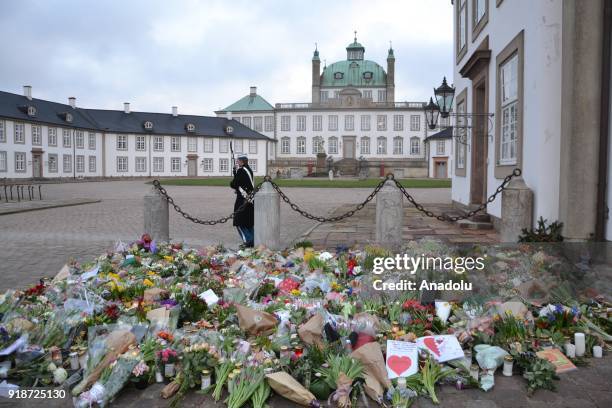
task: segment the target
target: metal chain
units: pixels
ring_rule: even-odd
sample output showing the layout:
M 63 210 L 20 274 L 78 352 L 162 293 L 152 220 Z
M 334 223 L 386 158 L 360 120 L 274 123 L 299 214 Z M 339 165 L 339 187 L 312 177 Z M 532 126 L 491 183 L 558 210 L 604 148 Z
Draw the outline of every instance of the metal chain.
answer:
M 273 187 L 278 193 L 285 203 L 289 204 L 290 207 L 304 217 L 313 220 L 321 222 L 335 222 L 352 216 L 357 212 L 364 208 L 366 204 L 372 200 L 380 190 L 388 179 L 393 178 L 392 173 L 384 179 L 380 181 L 371 194 L 367 196 L 365 200 L 354 208 L 341 215 L 332 217 L 326 217 L 313 215 L 302 209 L 296 204 L 292 202 L 289 198 L 280 188 L 276 183 L 271 180 L 269 181 Z
M 494 193 L 488 197 L 488 199 L 477 208 L 466 213 L 466 214 L 459 216 L 448 216 L 444 214 L 435 214 L 431 211 L 426 209 L 414 199 L 399 182 L 393 178 L 396 185 L 408 200 L 415 208 L 429 217 L 436 218 L 437 220 L 454 222 L 472 217 L 474 215 L 486 209 L 487 205 L 495 200 L 498 195 L 504 190 L 512 178 L 520 176 L 522 174 L 521 169 L 515 168 L 512 173 L 505 177 L 502 183 L 499 185 Z
M 244 203 L 235 211 L 229 215 L 215 220 L 203 220 L 190 215 L 183 210 L 174 202 L 173 198 L 169 196 L 165 188 L 163 188 L 158 180 L 154 180 L 153 184 L 162 196 L 178 213 L 186 219 L 195 223 L 205 225 L 211 225 L 222 224 L 233 218 L 237 214 L 244 210 L 249 204 L 252 204 L 254 197 L 264 183 L 270 180 L 269 176 L 265 176 L 263 181 L 258 184 L 254 189 L 246 198 Z

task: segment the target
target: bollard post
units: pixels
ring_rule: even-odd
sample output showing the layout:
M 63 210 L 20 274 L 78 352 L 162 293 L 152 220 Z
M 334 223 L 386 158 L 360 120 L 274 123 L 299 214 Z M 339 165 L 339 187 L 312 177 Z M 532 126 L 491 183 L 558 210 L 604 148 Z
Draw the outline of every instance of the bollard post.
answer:
M 254 227 L 254 242 L 255 246 L 262 245 L 270 249 L 275 250 L 281 249 L 280 232 L 280 197 L 278 193 L 269 182 L 264 182 L 256 194 L 254 202 L 254 216 L 255 220 Z
M 516 243 L 523 228 L 531 228 L 533 220 L 533 192 L 525 183 L 522 177 L 518 177 L 512 179 L 502 193 L 501 226 L 500 230 L 501 242 L 511 242 Z
M 167 242 L 170 240 L 169 233 L 169 208 L 168 201 L 161 195 L 157 189 L 153 186 L 149 192 L 144 197 L 144 233 L 148 233 L 152 238 L 158 241 Z
M 403 226 L 403 195 L 392 180 L 388 180 L 377 194 L 376 199 L 376 242 L 383 247 L 393 250 L 397 250 L 401 247 Z

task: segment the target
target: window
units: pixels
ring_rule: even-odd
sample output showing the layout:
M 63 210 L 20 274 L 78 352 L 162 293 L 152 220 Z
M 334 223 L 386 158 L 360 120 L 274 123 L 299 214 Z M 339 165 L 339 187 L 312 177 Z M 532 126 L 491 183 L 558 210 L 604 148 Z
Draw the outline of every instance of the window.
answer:
M 173 152 L 177 152 L 181 150 L 180 143 L 180 138 L 175 136 L 176 137 L 171 137 L 171 151 Z
M 220 158 L 219 161 L 219 171 L 222 173 L 227 173 L 229 170 L 229 159 L 225 158 Z
M 243 140 L 239 139 L 237 140 L 235 140 L 233 146 L 234 144 L 234 149 L 235 153 L 242 153 L 244 152 L 243 147 Z
M 327 102 L 328 100 L 328 91 L 320 91 L 320 101 L 323 102 Z
M 340 97 L 340 92 L 338 91 L 334 91 L 334 99 L 339 99 Z
M 456 59 L 458 63 L 465 54 L 467 50 L 467 0 L 458 0 L 457 4 L 457 22 L 456 26 L 458 31 L 456 36 L 457 40 L 456 49 L 457 58 Z
M 144 151 L 146 150 L 146 146 L 145 137 L 144 135 L 137 135 L 136 138 L 136 150 L 139 151 Z
M 264 128 L 266 132 L 270 132 L 274 131 L 274 117 L 272 116 L 265 116 L 264 121 Z
M 174 172 L 180 172 L 181 170 L 181 159 L 177 157 L 172 157 L 171 160 L 171 171 Z
M 248 153 L 251 154 L 256 154 L 257 152 L 257 140 L 249 140 L 249 144 Z
M 286 115 L 282 115 L 284 116 L 281 116 L 281 131 L 290 131 L 291 123 L 291 117 Z
M 88 148 L 91 150 L 95 150 L 96 148 L 96 134 L 93 132 L 89 132 L 88 135 Z
M 352 115 L 345 115 L 344 120 L 344 127 L 346 131 L 350 131 L 354 130 L 354 116 Z
M 338 129 L 338 116 L 336 115 L 329 115 L 328 118 L 328 130 L 331 131 L 337 131 Z
M 195 124 L 191 123 L 188 123 L 186 126 L 186 128 L 187 132 L 192 133 L 194 133 L 196 129 Z
M 25 135 L 24 124 L 22 123 L 15 123 L 14 126 L 14 143 L 18 143 L 22 144 L 25 143 Z
M 135 160 L 135 171 L 138 172 L 146 172 L 146 157 L 136 157 Z
M 370 129 L 370 115 L 361 115 L 361 130 L 364 131 L 369 131 Z
M 312 150 L 313 154 L 324 153 L 324 141 L 322 137 L 320 136 L 314 136 L 313 141 Z
M 153 171 L 156 172 L 163 172 L 164 170 L 164 157 L 153 157 Z
M 386 131 L 387 129 L 387 116 L 385 115 L 377 115 L 377 130 L 380 131 Z
M 410 140 L 410 151 L 411 155 L 419 155 L 420 153 L 420 139 L 417 137 L 412 137 Z
M 204 172 L 213 172 L 213 159 L 211 158 L 204 158 L 202 161 L 202 167 Z
M 403 153 L 403 138 L 399 136 L 398 136 L 393 139 L 393 154 L 396 155 L 402 155 Z
M 253 127 L 255 131 L 259 132 L 263 131 L 263 124 L 262 119 L 264 119 L 260 116 L 253 118 Z
M 257 171 L 257 160 L 255 159 L 251 160 L 249 160 L 249 165 L 254 173 L 258 172 Z
M 15 172 L 25 172 L 26 170 L 26 153 L 20 152 L 15 152 Z
M 80 173 L 84 173 L 85 169 L 85 156 L 81 155 L 77 155 L 76 158 L 76 172 Z
M 442 140 L 438 140 L 436 143 L 436 154 L 439 155 L 444 155 L 445 153 L 445 141 Z
M 242 118 L 242 124 L 250 128 L 251 126 L 251 117 L 247 116 Z
M 298 115 L 297 117 L 297 121 L 296 130 L 299 131 L 306 131 L 306 116 L 302 115 Z
M 128 146 L 127 143 L 128 143 L 127 139 L 127 135 L 117 135 L 117 140 L 116 138 L 117 146 L 117 150 L 127 150 Z
M 72 156 L 70 155 L 64 154 L 63 157 L 63 172 L 66 173 L 71 173 L 72 171 Z
M 153 146 L 155 151 L 163 151 L 164 149 L 164 137 L 162 136 L 155 136 L 154 139 L 154 146 Z
M 84 131 L 80 130 L 77 130 L 75 133 L 75 147 L 79 149 L 83 149 L 84 147 Z
M 297 154 L 305 154 L 306 152 L 306 138 L 304 137 L 298 137 L 297 140 Z
M 49 127 L 48 130 L 48 145 L 51 146 L 57 146 L 57 128 L 53 128 Z
M 488 18 L 488 0 L 473 0 L 473 24 L 474 38 L 478 35 L 484 26 L 487 22 Z
M 342 79 L 344 75 L 342 72 L 335 72 L 334 75 L 334 79 Z M 353 53 L 349 54 L 352 55 L 352 54 Z
M 128 170 L 128 157 L 126 156 L 117 156 L 117 172 L 127 172 Z
M 27 108 L 27 112 L 28 116 L 36 116 L 37 109 L 33 106 L 28 106 Z
M 57 173 L 58 171 L 58 158 L 57 154 L 49 154 L 47 159 L 48 161 L 48 172 L 51 173 Z M 1 164 L 1 152 L 0 154 L 0 166 Z
M 365 100 L 366 99 L 372 100 L 372 91 L 370 90 L 364 90 L 362 94 L 362 96 Z
M 499 162 L 502 164 L 512 165 L 516 163 L 517 153 L 517 122 L 518 100 L 518 54 L 515 54 L 499 67 L 500 74 L 501 102 L 501 129 L 500 158 Z
M 285 137 L 281 138 L 281 154 L 290 154 L 290 141 L 289 137 Z
M 404 116 L 402 115 L 394 115 L 393 118 L 393 127 L 394 131 L 403 131 Z
M 385 155 L 387 151 L 387 141 L 386 137 L 378 137 L 377 140 L 377 154 L 380 155 Z
M 204 150 L 202 150 L 206 153 L 213 153 L 214 149 L 214 140 L 211 138 L 205 138 L 203 141 L 203 146 Z
M 36 125 L 32 125 L 31 129 L 32 135 L 32 145 L 42 145 L 42 131 L 41 126 Z
M 188 137 L 187 142 L 187 151 L 190 152 L 197 152 L 197 139 L 194 137 Z
M 313 117 L 313 121 L 312 130 L 315 131 L 322 131 L 322 115 L 314 115 Z
M 420 131 L 420 118 L 422 118 L 418 115 L 411 115 L 410 120 L 410 130 L 413 131 Z
M 370 153 L 370 138 L 368 137 L 362 137 L 360 143 L 360 154 L 365 155 L 371 154 Z
M 386 102 L 387 96 L 386 90 L 378 90 L 378 102 Z
M 228 153 L 229 149 L 229 141 L 226 139 L 219 139 L 219 153 Z
M 153 123 L 150 121 L 145 121 L 143 125 L 145 130 L 151 131 L 153 128 Z
M 96 171 L 96 156 L 89 156 L 88 158 L 88 162 L 89 172 L 91 173 L 95 173 Z
M 466 119 L 464 115 L 466 112 L 466 105 L 467 89 L 464 89 L 457 97 L 457 116 L 456 120 L 457 132 L 457 136 L 455 144 L 456 164 L 456 168 L 455 175 L 460 176 L 465 176 L 465 156 L 467 142 Z
M 6 143 L 5 123 L 5 122 L 1 120 L 0 121 L 0 142 L 4 143 L 5 141 Z
M 0 172 L 7 172 L 7 152 L 5 151 L 0 151 Z
M 328 153 L 331 154 L 338 154 L 338 141 L 337 137 L 333 136 L 328 139 Z
M 71 147 L 71 134 L 69 129 L 62 129 L 62 143 L 63 147 Z

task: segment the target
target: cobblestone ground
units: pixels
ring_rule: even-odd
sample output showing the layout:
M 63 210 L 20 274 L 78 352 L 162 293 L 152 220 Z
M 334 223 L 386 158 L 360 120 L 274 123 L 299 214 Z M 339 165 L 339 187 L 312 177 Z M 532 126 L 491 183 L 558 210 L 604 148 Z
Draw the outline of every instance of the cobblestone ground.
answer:
M 97 203 L 69 207 L 55 208 L 0 216 L 0 291 L 10 288 L 17 288 L 34 283 L 42 276 L 53 276 L 72 256 L 79 261 L 89 260 L 112 248 L 116 240 L 131 241 L 141 236 L 143 225 L 143 207 L 142 198 L 152 187 L 142 181 L 114 181 L 58 184 L 44 185 L 43 192 L 45 200 L 61 200 L 81 198 L 102 200 Z M 218 187 L 194 187 L 168 186 L 168 192 L 184 210 L 200 218 L 219 218 L 232 212 L 234 196 L 230 188 Z M 315 214 L 326 215 L 339 206 L 358 203 L 370 193 L 372 189 L 343 189 L 287 188 L 286 193 L 303 208 Z M 221 243 L 234 248 L 240 243 L 236 232 L 230 223 L 216 226 L 204 226 L 188 222 L 171 209 L 170 218 L 171 238 L 195 246 Z M 283 204 L 281 208 L 281 240 L 288 245 L 310 230 L 316 223 L 302 217 Z M 416 189 L 411 191 L 417 199 L 426 202 L 450 202 L 450 189 Z

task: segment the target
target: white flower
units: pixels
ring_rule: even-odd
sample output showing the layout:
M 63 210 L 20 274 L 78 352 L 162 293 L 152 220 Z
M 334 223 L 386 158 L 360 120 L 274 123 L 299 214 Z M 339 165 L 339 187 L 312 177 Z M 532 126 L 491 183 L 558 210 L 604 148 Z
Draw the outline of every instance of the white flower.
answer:
M 353 269 L 353 274 L 356 275 L 360 274 L 361 272 L 361 266 L 355 266 Z
M 333 258 L 333 256 L 331 253 L 327 252 L 323 252 L 318 255 L 319 260 L 326 261 L 327 261 Z
M 57 368 L 57 367 L 54 363 L 50 363 L 47 368 L 48 371 L 52 372 L 56 370 Z
M 54 382 L 57 384 L 61 384 L 67 379 L 68 375 L 67 371 L 63 368 L 60 367 L 53 371 Z

